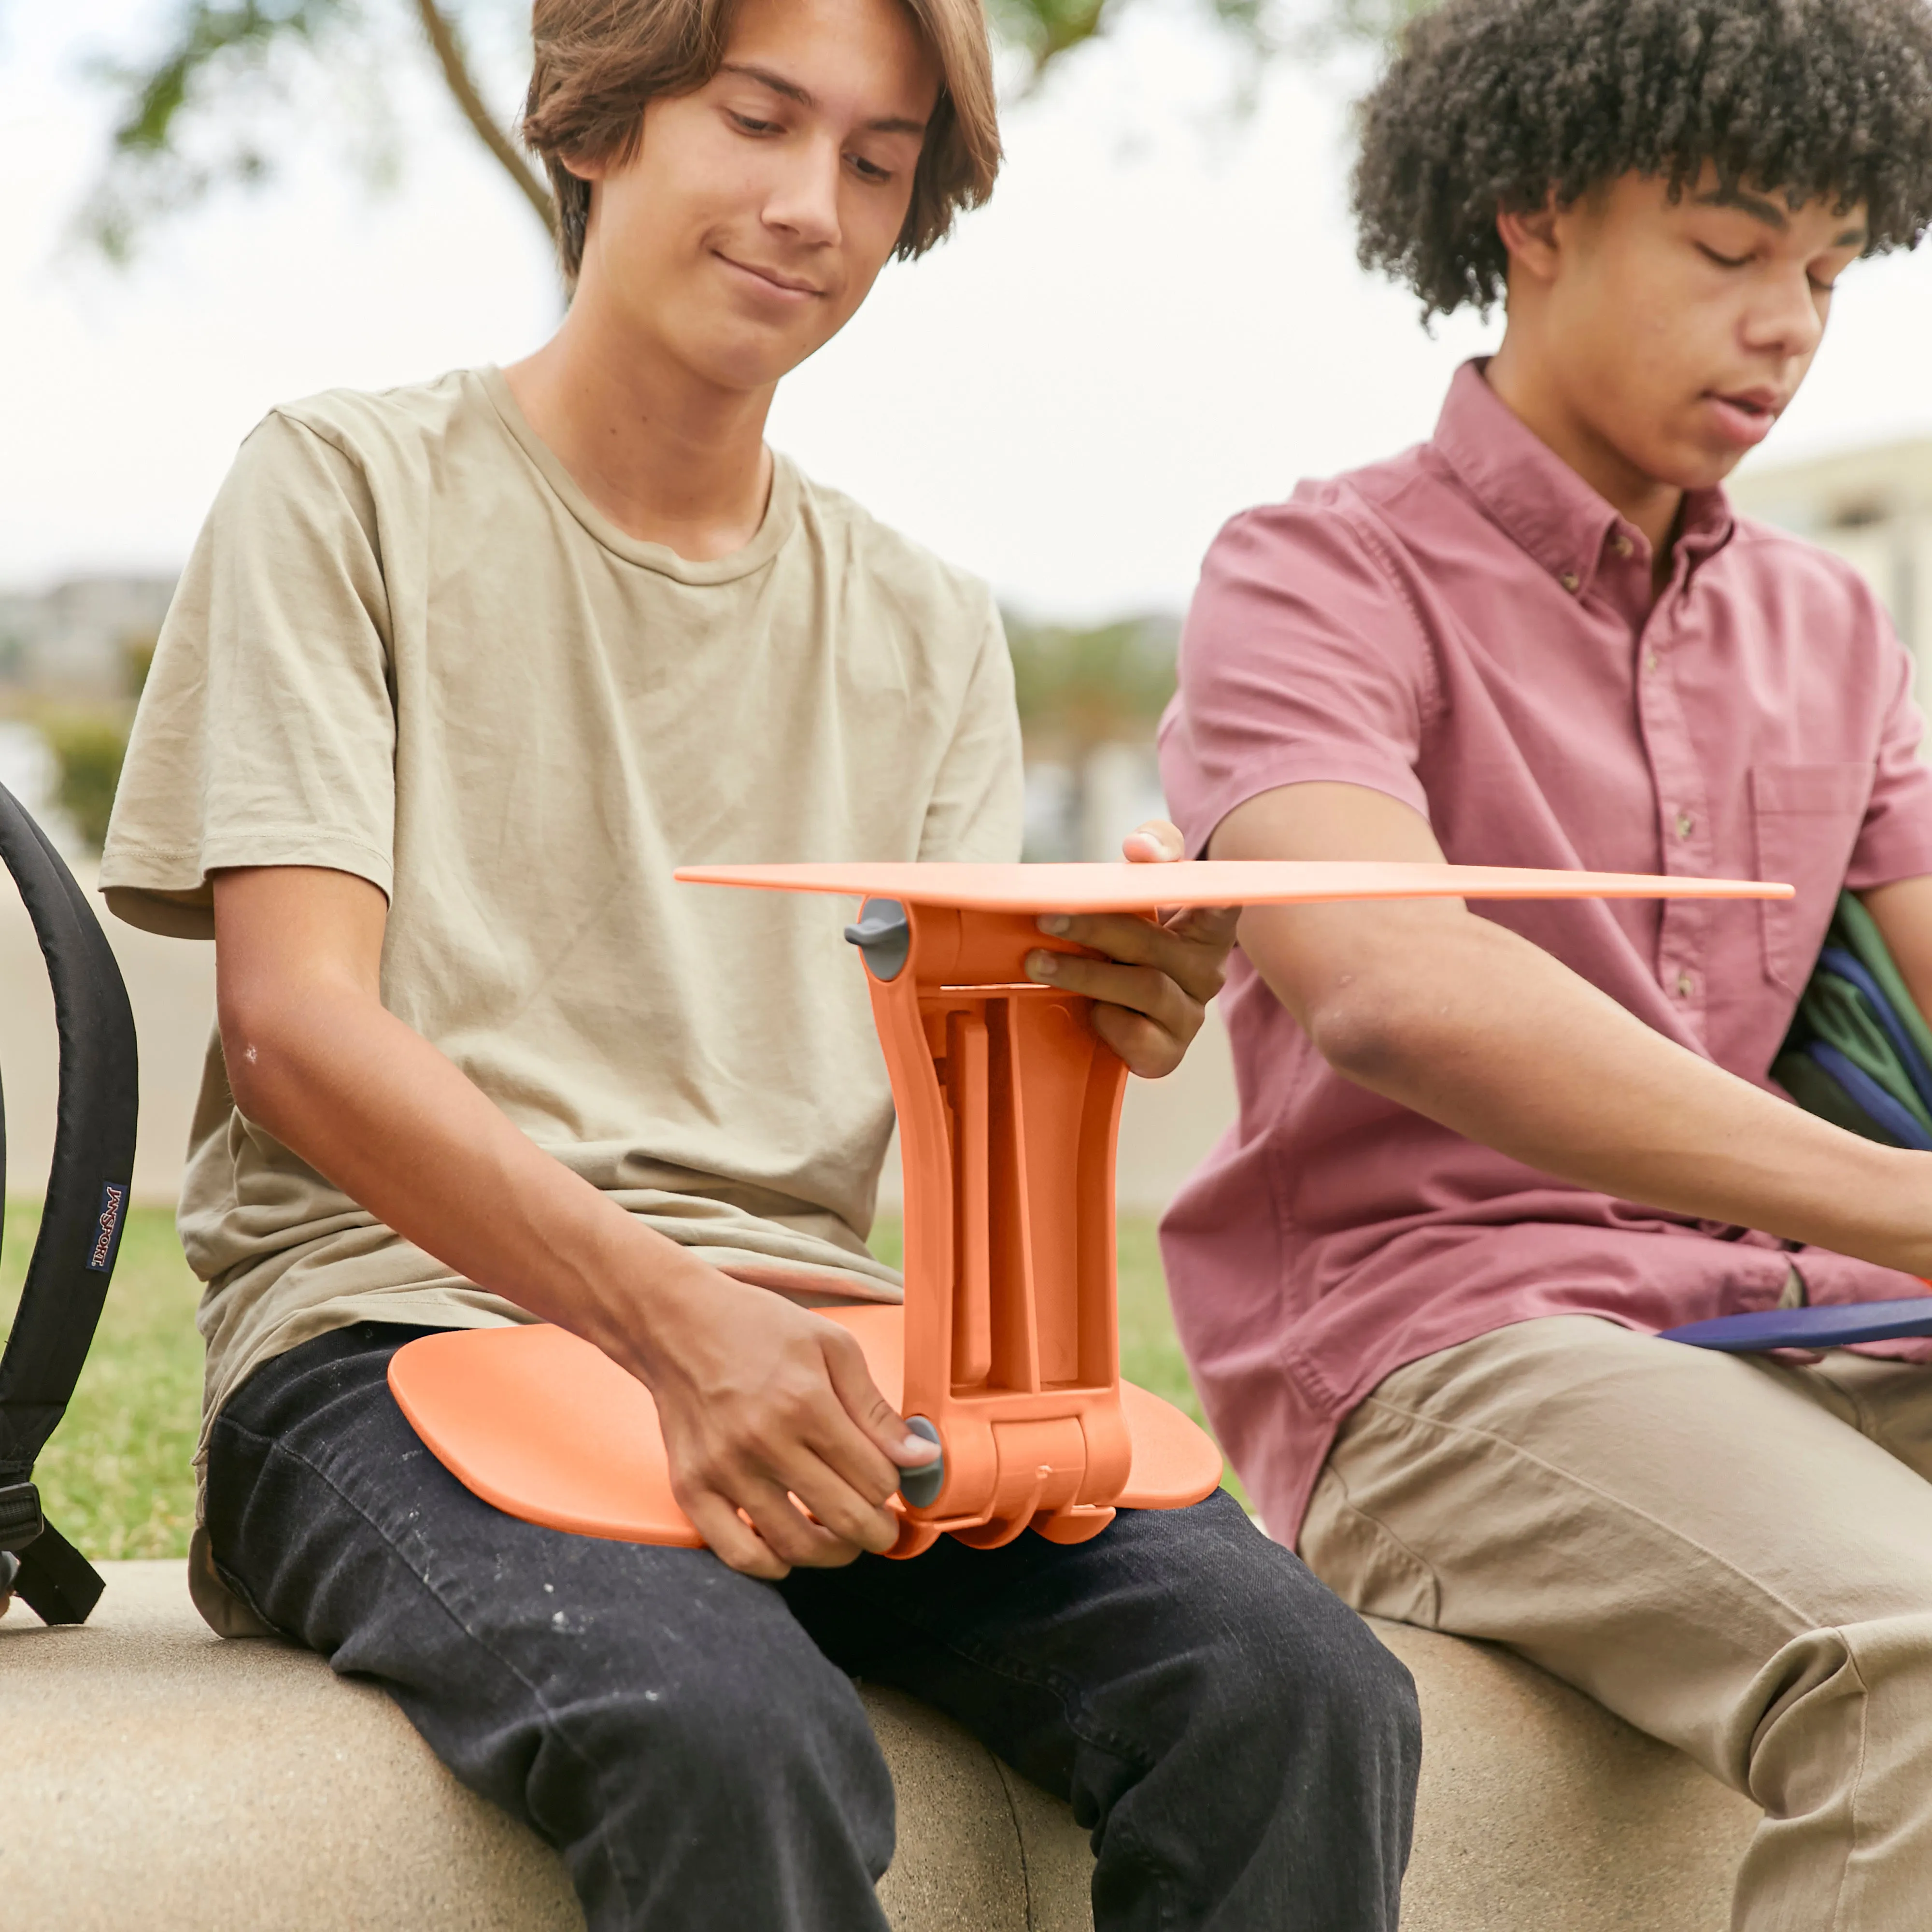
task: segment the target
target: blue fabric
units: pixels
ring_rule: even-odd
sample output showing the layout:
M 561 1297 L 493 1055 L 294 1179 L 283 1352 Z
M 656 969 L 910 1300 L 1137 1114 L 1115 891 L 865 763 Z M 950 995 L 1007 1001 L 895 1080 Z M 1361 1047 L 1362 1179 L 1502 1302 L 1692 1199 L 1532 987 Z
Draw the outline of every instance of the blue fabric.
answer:
M 1785 1347 L 1824 1348 L 1932 1334 L 1932 1294 L 1885 1302 L 1830 1305 L 1761 1311 L 1700 1322 L 1663 1332 L 1659 1339 L 1727 1352 L 1754 1352 Z
M 1932 1111 L 1932 1072 L 1874 976 L 1851 952 L 1838 946 L 1828 946 L 1821 955 L 1820 965 L 1851 984 L 1864 998 L 1898 1057 L 1921 1102 Z
M 1868 1075 L 1839 1052 L 1822 1041 L 1813 1040 L 1803 1048 L 1803 1052 L 1838 1083 L 1856 1102 L 1900 1146 L 1932 1153 L 1932 1138 L 1914 1115 Z

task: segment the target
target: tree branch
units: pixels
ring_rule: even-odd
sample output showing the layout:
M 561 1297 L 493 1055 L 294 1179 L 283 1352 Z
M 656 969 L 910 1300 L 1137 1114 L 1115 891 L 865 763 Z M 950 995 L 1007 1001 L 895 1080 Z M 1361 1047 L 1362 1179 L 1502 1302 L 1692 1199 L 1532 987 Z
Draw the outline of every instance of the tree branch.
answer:
M 493 116 L 472 78 L 454 23 L 435 0 L 416 0 L 421 23 L 453 98 L 474 131 L 514 182 L 554 241 L 557 232 L 556 208 L 550 190 Z

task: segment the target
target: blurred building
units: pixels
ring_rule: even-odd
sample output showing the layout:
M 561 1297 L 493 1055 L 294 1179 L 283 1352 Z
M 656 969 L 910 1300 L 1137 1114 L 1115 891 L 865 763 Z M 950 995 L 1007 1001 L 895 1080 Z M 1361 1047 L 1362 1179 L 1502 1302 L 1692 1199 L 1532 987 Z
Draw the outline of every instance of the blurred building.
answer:
M 1844 557 L 1860 571 L 1883 600 L 1918 665 L 1918 693 L 1922 704 L 1932 698 L 1932 437 L 1892 443 L 1747 473 L 1733 480 L 1729 491 L 1740 510 L 1796 532 Z
M 128 694 L 129 653 L 152 644 L 176 587 L 172 575 L 131 574 L 76 577 L 34 592 L 0 592 L 0 685 L 70 700 L 118 700 Z

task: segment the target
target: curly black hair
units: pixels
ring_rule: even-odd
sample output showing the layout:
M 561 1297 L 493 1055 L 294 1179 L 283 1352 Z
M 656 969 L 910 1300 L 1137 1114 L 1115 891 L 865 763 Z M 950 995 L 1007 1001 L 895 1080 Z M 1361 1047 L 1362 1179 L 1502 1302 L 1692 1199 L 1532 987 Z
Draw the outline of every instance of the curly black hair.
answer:
M 1927 0 L 1451 0 L 1410 24 L 1386 73 L 1358 108 L 1360 148 L 1352 185 L 1361 262 L 1408 284 L 1421 298 L 1425 319 L 1469 303 L 1485 313 L 1504 293 L 1507 257 L 1496 230 L 1498 212 L 1572 205 L 1595 188 L 1630 172 L 1665 178 L 1678 196 L 1712 163 L 1728 190 L 1744 184 L 1802 202 L 1828 197 L 1838 212 L 1866 208 L 1871 252 L 1916 245 L 1932 223 L 1932 4 Z

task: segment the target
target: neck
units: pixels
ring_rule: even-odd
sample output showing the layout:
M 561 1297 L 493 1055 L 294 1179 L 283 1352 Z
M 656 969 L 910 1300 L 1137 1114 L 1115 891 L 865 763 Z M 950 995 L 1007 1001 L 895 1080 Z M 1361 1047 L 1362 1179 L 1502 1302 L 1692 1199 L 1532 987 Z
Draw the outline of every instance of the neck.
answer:
M 1491 389 L 1526 427 L 1646 538 L 1652 551 L 1654 580 L 1660 586 L 1670 578 L 1672 543 L 1685 494 L 1681 488 L 1652 477 L 1634 466 L 1574 409 L 1555 376 L 1551 360 L 1528 352 L 1513 328 L 1484 370 Z
M 556 336 L 539 351 L 503 372 L 514 398 L 532 428 L 601 513 L 630 537 L 664 545 L 690 561 L 716 560 L 744 547 L 758 530 L 770 494 L 772 462 L 762 438 L 774 387 L 748 392 L 722 389 L 678 364 L 658 345 L 620 326 L 592 291 L 581 291 Z

